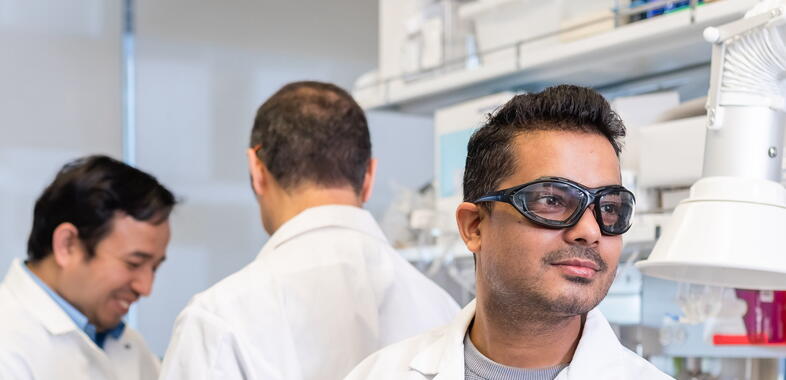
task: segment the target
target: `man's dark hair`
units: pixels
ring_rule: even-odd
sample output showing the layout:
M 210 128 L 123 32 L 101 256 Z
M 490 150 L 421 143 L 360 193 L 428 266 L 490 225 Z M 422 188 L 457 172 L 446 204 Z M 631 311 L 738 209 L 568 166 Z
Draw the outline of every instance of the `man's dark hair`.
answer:
M 287 190 L 304 183 L 311 183 L 324 187 L 337 187 L 349 185 L 359 194 L 362 188 L 365 172 L 371 156 L 371 145 L 367 121 L 363 111 L 348 93 L 333 84 L 309 81 L 291 83 L 280 89 L 259 108 L 254 123 L 250 140 L 250 147 L 261 147 L 257 155 L 281 186 Z
M 85 245 L 89 258 L 93 257 L 96 245 L 111 232 L 113 216 L 119 212 L 130 216 L 137 220 L 158 224 L 167 220 L 176 201 L 172 193 L 157 181 L 153 176 L 107 156 L 95 155 L 73 160 L 62 167 L 51 184 L 46 188 L 35 204 L 32 230 L 28 242 L 28 259 L 32 262 L 40 261 L 52 253 L 52 239 L 55 228 L 63 223 L 71 223 L 77 228 L 79 238 Z
M 513 174 L 516 166 L 512 143 L 514 138 L 524 133 L 534 131 L 572 131 L 598 134 L 607 138 L 619 157 L 621 149 L 621 139 L 626 135 L 624 124 L 602 95 L 592 89 L 570 85 L 562 85 L 548 88 L 539 93 L 525 94 L 515 96 L 493 114 L 490 114 L 487 122 L 473 134 L 469 141 L 463 183 L 464 201 L 471 202 L 490 192 L 495 191 L 502 181 Z M 490 211 L 491 205 L 484 202 L 483 207 Z

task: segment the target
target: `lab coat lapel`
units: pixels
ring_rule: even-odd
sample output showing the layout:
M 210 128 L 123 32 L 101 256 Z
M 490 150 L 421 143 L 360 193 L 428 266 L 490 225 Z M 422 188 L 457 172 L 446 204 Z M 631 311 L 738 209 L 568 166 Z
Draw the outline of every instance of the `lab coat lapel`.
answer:
M 623 348 L 608 322 L 599 310 L 593 309 L 588 313 L 580 340 L 570 364 L 556 379 L 561 380 L 575 380 L 591 378 L 603 372 L 605 379 L 619 379 L 620 366 L 624 365 Z
M 31 317 L 37 320 L 50 334 L 75 341 L 84 348 L 82 352 L 92 357 L 91 362 L 93 366 L 90 370 L 96 370 L 100 373 L 102 378 L 114 379 L 112 364 L 106 354 L 96 345 L 90 339 L 73 321 L 62 309 L 30 276 L 22 267 L 23 263 L 19 259 L 15 259 L 8 271 L 4 283 L 22 306 L 30 313 Z
M 79 329 L 66 313 L 60 307 L 30 276 L 22 267 L 23 263 L 19 259 L 15 259 L 9 269 L 4 282 L 15 296 L 20 304 L 53 335 L 60 335 L 76 331 Z
M 457 315 L 447 328 L 442 336 L 419 352 L 410 363 L 410 368 L 426 376 L 434 376 L 433 380 L 464 379 L 464 352 L 463 341 L 469 325 L 474 318 L 476 302 L 474 299 Z

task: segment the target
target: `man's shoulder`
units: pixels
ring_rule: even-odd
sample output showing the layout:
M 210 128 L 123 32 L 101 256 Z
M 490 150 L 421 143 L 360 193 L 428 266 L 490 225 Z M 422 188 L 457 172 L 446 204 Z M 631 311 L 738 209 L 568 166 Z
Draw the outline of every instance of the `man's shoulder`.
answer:
M 59 348 L 70 345 L 68 337 L 62 337 L 54 340 L 50 332 L 41 321 L 23 307 L 3 301 L 0 305 L 3 315 L 3 320 L 0 324 L 0 366 L 8 366 L 14 364 L 27 366 L 38 358 L 46 358 Z M 2 369 L 0 369 L 0 378 L 2 378 Z
M 42 349 L 50 344 L 48 337 L 49 335 L 45 327 L 35 320 L 28 317 L 27 319 L 22 316 L 4 315 L 3 322 L 0 326 L 0 353 L 20 350 L 27 348 L 37 351 Z M 7 312 L 3 310 L 4 314 Z
M 355 260 L 363 250 L 353 245 L 363 239 L 360 233 L 339 227 L 338 231 L 330 231 L 326 229 L 308 231 L 272 245 L 270 240 L 263 248 L 258 257 L 238 271 L 224 278 L 207 289 L 193 296 L 182 312 L 180 318 L 187 317 L 229 319 L 245 318 L 245 314 L 264 311 L 266 316 L 281 309 L 280 300 L 282 293 L 288 291 L 282 284 L 293 285 L 287 280 L 292 274 L 313 273 L 324 270 L 326 266 L 363 263 L 363 260 Z
M 207 289 L 193 296 L 181 314 L 215 315 L 217 317 L 224 317 L 236 314 L 239 306 L 248 304 L 252 299 L 256 306 L 270 298 L 274 289 L 271 275 L 255 260 L 240 270 L 224 278 Z M 258 308 L 250 308 L 246 310 L 254 310 Z
M 43 339 L 47 336 L 46 329 L 42 324 L 34 315 L 15 299 L 13 295 L 4 288 L 0 286 L 0 310 L 2 310 L 3 320 L 0 324 L 0 346 L 5 346 L 12 345 L 19 340 L 23 340 L 28 342 L 39 337 Z

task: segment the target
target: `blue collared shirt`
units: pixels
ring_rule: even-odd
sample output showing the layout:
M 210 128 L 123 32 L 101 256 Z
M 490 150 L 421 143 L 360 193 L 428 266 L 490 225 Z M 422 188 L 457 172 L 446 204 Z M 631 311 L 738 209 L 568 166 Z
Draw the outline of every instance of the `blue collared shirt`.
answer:
M 21 265 L 29 275 L 63 310 L 73 321 L 79 328 L 83 330 L 92 341 L 99 347 L 103 349 L 107 336 L 117 339 L 122 335 L 126 324 L 122 321 L 114 328 L 104 332 L 97 332 L 96 328 L 93 324 L 89 323 L 88 318 L 67 301 L 54 291 L 27 267 L 26 262 Z

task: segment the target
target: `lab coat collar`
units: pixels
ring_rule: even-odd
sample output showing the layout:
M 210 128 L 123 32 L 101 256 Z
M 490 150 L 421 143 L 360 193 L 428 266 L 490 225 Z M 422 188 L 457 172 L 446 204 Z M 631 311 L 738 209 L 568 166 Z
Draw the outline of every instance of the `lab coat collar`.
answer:
M 630 361 L 630 357 L 626 355 L 628 351 L 620 342 L 609 323 L 599 310 L 593 309 L 587 315 L 584 325 L 582 335 L 570 364 L 564 371 L 567 379 L 577 379 L 586 378 L 586 374 L 609 373 L 617 373 Z
M 451 379 L 455 378 L 464 377 L 464 361 L 463 340 L 466 334 L 467 330 L 475 315 L 476 300 L 472 300 L 468 305 L 464 307 L 449 325 L 442 336 L 426 347 L 420 353 L 416 355 L 410 363 L 410 368 L 426 376 L 438 375 L 433 380 L 438 380 L 442 378 L 447 378 Z
M 79 330 L 79 328 L 60 306 L 38 285 L 34 281 L 22 266 L 23 264 L 20 259 L 15 259 L 12 263 L 7 273 L 3 283 L 18 300 L 31 314 L 37 320 L 53 335 L 59 335 L 68 333 Z
M 325 205 L 306 209 L 280 226 L 278 230 L 274 232 L 266 246 L 274 249 L 294 237 L 312 230 L 328 227 L 341 227 L 353 229 L 381 240 L 387 243 L 386 238 L 371 214 L 367 211 L 359 207 L 343 205 Z
M 569 366 L 560 373 L 558 379 L 586 378 L 586 374 L 599 373 L 609 373 L 610 369 L 619 367 L 625 363 L 624 348 L 619 342 L 610 325 L 600 311 L 593 309 L 587 315 L 581 338 Z M 475 316 L 476 300 L 472 300 L 446 328 L 441 336 L 418 353 L 409 364 L 410 368 L 421 373 L 426 376 L 435 376 L 433 380 L 463 378 L 464 374 L 464 353 L 463 340 L 470 324 Z

